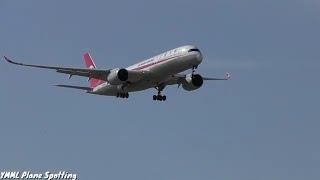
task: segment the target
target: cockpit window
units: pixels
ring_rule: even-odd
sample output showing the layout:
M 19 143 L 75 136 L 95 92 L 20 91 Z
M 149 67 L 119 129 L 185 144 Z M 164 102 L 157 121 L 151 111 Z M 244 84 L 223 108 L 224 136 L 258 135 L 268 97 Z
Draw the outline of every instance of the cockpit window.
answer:
M 200 54 L 200 50 L 195 48 L 191 49 L 189 49 L 188 52 L 199 52 Z

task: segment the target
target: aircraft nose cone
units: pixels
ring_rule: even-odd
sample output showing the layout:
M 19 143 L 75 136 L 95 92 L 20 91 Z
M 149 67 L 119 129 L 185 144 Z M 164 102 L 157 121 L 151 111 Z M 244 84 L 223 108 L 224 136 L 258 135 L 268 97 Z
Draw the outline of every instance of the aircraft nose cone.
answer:
M 200 63 L 201 63 L 203 58 L 201 53 L 198 53 L 196 56 L 197 61 Z

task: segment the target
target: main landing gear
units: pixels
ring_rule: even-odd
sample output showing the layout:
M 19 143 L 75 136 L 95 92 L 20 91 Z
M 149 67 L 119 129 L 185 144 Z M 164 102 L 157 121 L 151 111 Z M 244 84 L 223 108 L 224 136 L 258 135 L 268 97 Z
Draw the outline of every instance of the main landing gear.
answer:
M 122 98 L 129 98 L 129 93 L 117 93 L 116 97 L 119 98 L 119 97 Z
M 165 95 L 161 95 L 159 94 L 157 95 L 153 95 L 153 100 L 164 101 L 166 100 L 166 96 Z
M 161 95 L 161 90 L 162 92 L 165 86 L 158 86 L 154 88 L 158 90 L 158 94 L 157 95 L 153 95 L 153 100 L 156 101 L 156 100 L 159 101 L 165 101 L 167 99 L 165 95 Z
M 195 68 L 196 70 L 198 66 L 193 66 L 192 69 L 192 74 L 191 74 L 193 78 L 195 72 Z

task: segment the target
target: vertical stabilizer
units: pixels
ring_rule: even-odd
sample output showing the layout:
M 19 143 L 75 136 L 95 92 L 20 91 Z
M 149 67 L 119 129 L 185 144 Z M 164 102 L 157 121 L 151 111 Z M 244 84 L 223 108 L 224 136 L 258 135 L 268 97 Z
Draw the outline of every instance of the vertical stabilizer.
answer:
M 96 67 L 96 66 L 90 54 L 89 53 L 85 53 L 84 55 L 84 59 L 86 67 L 90 69 L 95 69 Z M 104 81 L 97 79 L 91 78 L 93 79 L 89 79 L 91 89 L 92 88 L 94 88 L 99 85 L 103 83 L 104 83 Z

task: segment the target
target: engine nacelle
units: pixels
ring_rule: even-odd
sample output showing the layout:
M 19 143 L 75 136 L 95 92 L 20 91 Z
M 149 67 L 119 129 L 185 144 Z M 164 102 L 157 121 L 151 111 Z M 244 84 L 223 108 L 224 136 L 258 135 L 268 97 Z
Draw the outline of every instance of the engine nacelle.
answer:
M 187 76 L 186 74 L 185 82 L 182 83 L 182 86 L 184 90 L 191 91 L 195 90 L 199 88 L 203 85 L 203 80 L 202 76 L 198 74 L 194 74 L 192 78 L 192 74 L 188 74 Z
M 109 74 L 107 78 L 107 81 L 112 85 L 119 85 L 127 81 L 129 76 L 129 74 L 127 70 L 125 69 L 115 68 L 117 69 L 112 69 Z

